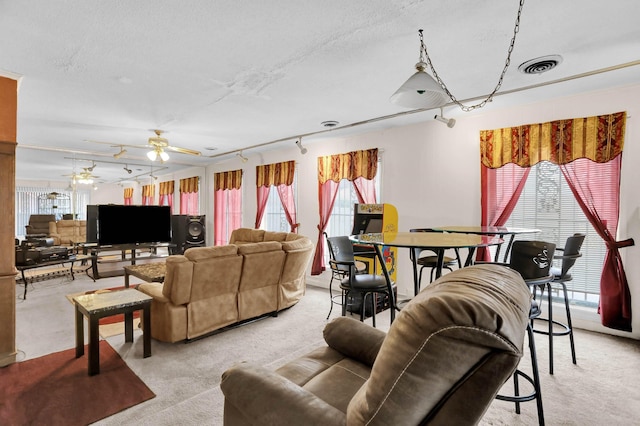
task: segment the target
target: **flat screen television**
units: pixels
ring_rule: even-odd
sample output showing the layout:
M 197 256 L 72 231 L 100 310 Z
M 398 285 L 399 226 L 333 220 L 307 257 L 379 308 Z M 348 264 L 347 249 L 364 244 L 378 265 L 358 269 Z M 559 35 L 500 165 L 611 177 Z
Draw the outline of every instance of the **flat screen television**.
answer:
M 111 245 L 171 242 L 171 212 L 169 206 L 151 206 L 113 205 L 106 205 L 88 206 L 87 221 L 87 241 L 96 242 L 100 245 Z

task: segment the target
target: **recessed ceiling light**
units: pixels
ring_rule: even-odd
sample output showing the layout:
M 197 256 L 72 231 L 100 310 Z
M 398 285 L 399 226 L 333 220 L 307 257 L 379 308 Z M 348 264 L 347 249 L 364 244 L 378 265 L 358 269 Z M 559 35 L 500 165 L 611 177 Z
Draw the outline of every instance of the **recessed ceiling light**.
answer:
M 559 55 L 550 55 L 541 57 L 530 60 L 523 63 L 518 67 L 519 71 L 525 74 L 541 74 L 545 72 L 549 71 L 554 68 L 562 62 L 562 57 Z
M 339 122 L 334 120 L 330 120 L 321 122 L 321 123 L 322 126 L 330 128 L 335 127 L 339 124 Z

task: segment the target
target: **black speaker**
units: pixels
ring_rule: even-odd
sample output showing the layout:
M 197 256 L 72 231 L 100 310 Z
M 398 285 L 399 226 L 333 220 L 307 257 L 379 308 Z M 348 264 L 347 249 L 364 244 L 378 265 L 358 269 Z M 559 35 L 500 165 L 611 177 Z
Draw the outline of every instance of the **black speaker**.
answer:
M 201 247 L 205 246 L 205 215 L 194 216 L 186 215 L 172 215 L 172 243 L 176 245 L 171 251 L 172 254 L 183 254 L 186 249 L 193 247 Z

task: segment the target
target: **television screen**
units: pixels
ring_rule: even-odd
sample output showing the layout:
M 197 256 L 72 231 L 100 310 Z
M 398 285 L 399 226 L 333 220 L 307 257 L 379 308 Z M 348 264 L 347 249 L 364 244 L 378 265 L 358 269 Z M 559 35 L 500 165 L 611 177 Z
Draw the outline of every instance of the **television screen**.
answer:
M 97 205 L 97 241 L 99 245 L 110 245 L 171 242 L 171 215 L 170 206 Z

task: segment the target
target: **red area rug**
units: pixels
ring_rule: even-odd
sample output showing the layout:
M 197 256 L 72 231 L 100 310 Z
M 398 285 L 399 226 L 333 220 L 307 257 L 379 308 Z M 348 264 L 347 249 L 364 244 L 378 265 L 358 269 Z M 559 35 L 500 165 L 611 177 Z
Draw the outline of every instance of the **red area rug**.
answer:
M 100 340 L 100 374 L 88 377 L 87 368 L 87 347 L 83 357 L 75 359 L 75 348 L 10 365 L 0 370 L 0 425 L 87 425 L 155 397 L 155 395 L 126 364 L 115 350 L 106 341 Z

